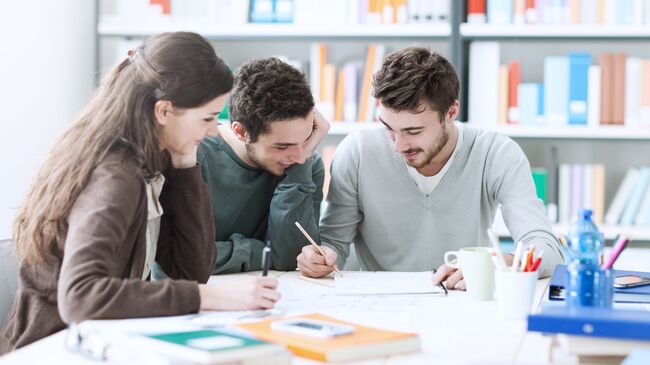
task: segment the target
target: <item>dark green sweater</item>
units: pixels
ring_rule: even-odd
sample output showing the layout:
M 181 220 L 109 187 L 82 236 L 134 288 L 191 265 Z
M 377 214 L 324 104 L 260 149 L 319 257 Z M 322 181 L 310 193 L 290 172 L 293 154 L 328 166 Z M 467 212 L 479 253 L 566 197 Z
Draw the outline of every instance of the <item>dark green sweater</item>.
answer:
M 287 169 L 285 176 L 278 177 L 266 171 L 247 165 L 221 137 L 209 137 L 199 146 L 198 159 L 203 176 L 209 187 L 216 230 L 217 261 L 213 274 L 260 270 L 262 253 L 265 241 L 270 239 L 272 248 L 271 267 L 276 270 L 293 270 L 297 267 L 296 258 L 303 246 L 309 243 L 294 224 L 297 220 L 315 240 L 319 242 L 318 227 L 324 179 L 324 166 L 320 156 L 316 153 L 302 165 L 296 164 Z

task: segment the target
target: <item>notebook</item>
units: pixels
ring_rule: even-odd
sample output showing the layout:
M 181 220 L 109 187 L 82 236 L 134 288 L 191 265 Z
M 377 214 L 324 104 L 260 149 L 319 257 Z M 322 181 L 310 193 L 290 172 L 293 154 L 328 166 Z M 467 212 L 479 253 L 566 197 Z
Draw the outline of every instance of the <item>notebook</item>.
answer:
M 311 319 L 348 325 L 353 325 L 354 333 L 338 337 L 323 339 L 303 335 L 271 330 L 271 323 L 278 319 L 273 319 L 259 322 L 240 324 L 235 327 L 245 330 L 257 338 L 286 345 L 290 351 L 296 355 L 326 362 L 337 362 L 350 361 L 420 351 L 420 340 L 417 334 L 388 331 L 354 324 L 318 314 L 307 315 L 282 319 Z
M 441 288 L 432 284 L 432 271 L 416 272 L 365 272 L 361 271 L 357 272 L 350 272 L 346 271 L 343 277 L 335 275 L 335 293 L 341 295 L 365 295 L 398 294 L 445 294 Z
M 650 303 L 650 285 L 649 285 L 632 288 L 615 288 L 614 299 L 615 302 L 624 303 Z M 564 300 L 564 286 L 566 278 L 566 265 L 557 265 L 552 275 L 549 285 L 549 300 Z M 627 275 L 636 275 L 644 277 L 650 277 L 650 273 L 646 272 L 619 270 L 613 270 L 615 277 Z

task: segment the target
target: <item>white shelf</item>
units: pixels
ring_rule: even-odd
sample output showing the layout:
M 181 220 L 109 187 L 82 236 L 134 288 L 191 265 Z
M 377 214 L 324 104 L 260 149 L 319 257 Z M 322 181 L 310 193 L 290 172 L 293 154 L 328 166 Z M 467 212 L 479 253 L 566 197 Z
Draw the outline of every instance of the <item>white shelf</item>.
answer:
M 269 38 L 283 37 L 306 38 L 333 37 L 348 38 L 398 38 L 402 37 L 411 38 L 439 38 L 448 37 L 451 33 L 450 24 L 411 24 L 389 25 L 366 25 L 302 26 L 290 24 L 248 24 L 236 25 L 190 24 L 167 22 L 160 22 L 144 24 L 114 20 L 107 20 L 99 23 L 98 32 L 100 36 L 144 37 L 163 32 L 184 30 L 197 32 L 210 39 Z
M 358 130 L 370 129 L 375 128 L 381 128 L 384 126 L 380 123 L 376 122 L 343 122 L 337 121 L 329 123 L 331 126 L 328 134 L 331 135 L 343 136 Z
M 650 127 L 645 127 L 636 128 L 621 126 L 600 126 L 596 127 L 580 126 L 537 126 L 515 125 L 500 125 L 487 127 L 479 125 L 477 126 L 488 128 L 501 134 L 516 138 L 545 139 L 572 139 L 595 140 L 650 140 Z
M 632 226 L 604 225 L 598 225 L 606 240 L 607 239 L 614 239 L 617 234 L 624 234 L 632 240 L 650 241 L 650 227 Z M 497 223 L 492 228 L 495 233 L 496 234 L 503 237 L 509 237 L 510 233 L 504 224 Z M 562 224 L 553 224 L 553 230 L 555 234 L 561 234 L 566 235 L 570 229 L 570 225 Z
M 509 24 L 505 25 L 473 24 L 465 23 L 460 25 L 460 32 L 461 36 L 471 38 L 579 38 L 650 38 L 650 27 L 646 26 L 614 25 L 552 25 L 548 24 L 540 25 L 517 25 Z

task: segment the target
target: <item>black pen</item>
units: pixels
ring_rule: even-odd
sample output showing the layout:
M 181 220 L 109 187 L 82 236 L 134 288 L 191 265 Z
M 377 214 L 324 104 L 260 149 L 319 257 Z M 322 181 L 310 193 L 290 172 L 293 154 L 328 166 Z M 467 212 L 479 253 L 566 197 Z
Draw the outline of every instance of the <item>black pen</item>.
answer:
M 267 241 L 264 248 L 263 247 L 262 258 L 262 267 L 263 271 L 262 275 L 267 277 L 270 263 L 271 243 L 269 239 Z
M 448 291 L 447 289 L 441 281 L 438 285 L 444 292 L 445 297 L 447 294 L 448 296 Z M 432 273 L 435 275 L 437 271 L 435 268 L 433 270 L 432 268 Z

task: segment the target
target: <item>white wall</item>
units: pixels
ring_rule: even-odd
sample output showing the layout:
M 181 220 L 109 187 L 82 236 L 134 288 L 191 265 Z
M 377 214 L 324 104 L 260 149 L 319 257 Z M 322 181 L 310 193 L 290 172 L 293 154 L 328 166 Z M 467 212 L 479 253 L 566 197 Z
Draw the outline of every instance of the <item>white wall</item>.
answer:
M 11 224 L 16 211 L 36 170 L 52 147 L 53 143 L 86 103 L 94 87 L 94 0 L 0 0 L 0 172 L 0 239 L 9 238 Z

